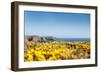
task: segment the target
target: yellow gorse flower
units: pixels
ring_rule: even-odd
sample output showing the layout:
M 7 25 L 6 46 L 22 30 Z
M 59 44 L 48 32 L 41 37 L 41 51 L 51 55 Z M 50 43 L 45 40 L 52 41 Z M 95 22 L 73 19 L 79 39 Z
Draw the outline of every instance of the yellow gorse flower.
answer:
M 90 56 L 90 43 L 88 42 L 59 42 L 53 41 L 55 42 L 44 42 L 46 43 L 42 42 L 28 42 L 26 47 L 26 45 L 24 46 L 28 49 L 25 49 L 24 54 L 24 60 L 25 62 L 36 61 L 45 61 L 49 60 L 47 61 L 52 60 L 60 60 L 75 59 L 82 59 L 89 58 Z

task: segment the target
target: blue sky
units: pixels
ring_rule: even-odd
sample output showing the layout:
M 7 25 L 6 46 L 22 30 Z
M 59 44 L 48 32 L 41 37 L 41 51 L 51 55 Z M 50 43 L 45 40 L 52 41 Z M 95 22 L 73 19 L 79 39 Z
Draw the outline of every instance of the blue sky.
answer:
M 25 24 L 24 22 L 25 26 L 25 35 L 32 35 L 47 36 L 53 36 L 61 38 L 89 38 L 90 36 L 90 14 L 74 13 L 69 13 L 53 12 L 48 12 L 32 11 L 24 11 L 24 18 L 25 22 L 24 20 Z

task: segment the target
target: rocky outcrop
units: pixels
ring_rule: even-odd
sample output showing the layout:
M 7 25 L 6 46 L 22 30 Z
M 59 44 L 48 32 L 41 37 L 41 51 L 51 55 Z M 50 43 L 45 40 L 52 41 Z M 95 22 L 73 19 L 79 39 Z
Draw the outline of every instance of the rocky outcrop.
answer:
M 35 35 L 31 36 L 25 36 L 25 40 L 29 41 L 38 42 L 45 42 L 56 41 L 56 38 L 52 36 L 38 36 Z

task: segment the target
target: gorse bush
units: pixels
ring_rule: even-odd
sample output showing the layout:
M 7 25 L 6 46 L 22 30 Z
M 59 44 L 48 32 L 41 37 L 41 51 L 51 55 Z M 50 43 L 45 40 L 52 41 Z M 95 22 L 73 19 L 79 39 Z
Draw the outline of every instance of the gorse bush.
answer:
M 57 60 L 62 60 L 77 59 L 85 59 L 90 58 L 90 43 L 88 42 L 55 42 L 57 41 L 51 42 L 39 42 L 25 41 L 25 47 L 24 56 L 24 60 L 25 62 L 36 61 L 42 61 Z

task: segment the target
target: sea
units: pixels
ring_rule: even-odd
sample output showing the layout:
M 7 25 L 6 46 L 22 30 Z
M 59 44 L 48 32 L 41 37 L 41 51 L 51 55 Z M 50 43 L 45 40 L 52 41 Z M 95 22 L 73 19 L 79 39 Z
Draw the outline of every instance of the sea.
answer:
M 60 41 L 69 42 L 90 42 L 90 38 L 57 38 L 56 41 Z

